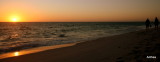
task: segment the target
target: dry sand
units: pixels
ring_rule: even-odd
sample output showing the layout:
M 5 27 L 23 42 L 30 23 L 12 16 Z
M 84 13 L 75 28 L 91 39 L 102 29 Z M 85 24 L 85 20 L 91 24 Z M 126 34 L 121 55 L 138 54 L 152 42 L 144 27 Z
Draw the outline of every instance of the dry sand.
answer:
M 0 62 L 136 62 L 153 61 L 158 61 L 160 56 L 160 31 L 157 31 L 153 29 L 150 30 L 146 32 L 145 30 L 144 30 L 118 35 L 107 37 L 101 38 L 94 40 L 81 43 L 76 44 L 78 45 L 67 47 L 50 50 L 45 51 L 37 53 L 30 54 L 11 58 L 1 59 Z M 156 56 L 156 59 L 150 58 L 151 59 L 145 58 L 148 56 Z

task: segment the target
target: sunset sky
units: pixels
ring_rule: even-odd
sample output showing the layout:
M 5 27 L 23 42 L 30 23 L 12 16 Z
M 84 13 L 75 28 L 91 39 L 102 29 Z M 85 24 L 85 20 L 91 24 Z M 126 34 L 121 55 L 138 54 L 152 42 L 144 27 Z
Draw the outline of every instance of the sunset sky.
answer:
M 19 20 L 17 21 L 22 22 L 108 22 L 133 21 L 143 21 L 148 18 L 150 18 L 152 21 L 156 16 L 160 18 L 160 0 L 0 0 L 0 22 L 7 22 Z

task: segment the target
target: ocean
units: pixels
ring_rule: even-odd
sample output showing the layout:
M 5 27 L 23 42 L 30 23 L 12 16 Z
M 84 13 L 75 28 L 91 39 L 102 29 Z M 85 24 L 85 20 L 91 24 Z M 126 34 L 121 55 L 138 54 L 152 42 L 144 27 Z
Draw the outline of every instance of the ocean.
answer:
M 130 32 L 140 30 L 145 28 L 144 23 L 140 22 L 20 22 L 16 23 L 6 22 L 1 22 L 0 25 L 0 54 L 8 52 L 20 50 L 32 48 L 46 46 L 57 45 L 71 43 L 89 41 L 87 40 L 92 40 L 103 37 L 116 35 Z

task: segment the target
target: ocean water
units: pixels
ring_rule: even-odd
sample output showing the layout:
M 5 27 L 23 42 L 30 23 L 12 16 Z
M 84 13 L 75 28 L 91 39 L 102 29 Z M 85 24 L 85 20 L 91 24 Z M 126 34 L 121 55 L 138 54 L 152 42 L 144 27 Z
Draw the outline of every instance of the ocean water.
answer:
M 82 42 L 99 38 L 107 36 L 109 36 L 121 34 L 134 31 L 140 30 L 145 28 L 143 24 L 145 23 L 137 22 L 100 22 L 36 22 L 14 23 L 8 23 L 3 22 L 1 23 L 0 24 L 0 54 L 8 52 L 13 51 L 19 50 L 32 48 L 36 47 L 47 46 L 63 44 L 78 42 Z

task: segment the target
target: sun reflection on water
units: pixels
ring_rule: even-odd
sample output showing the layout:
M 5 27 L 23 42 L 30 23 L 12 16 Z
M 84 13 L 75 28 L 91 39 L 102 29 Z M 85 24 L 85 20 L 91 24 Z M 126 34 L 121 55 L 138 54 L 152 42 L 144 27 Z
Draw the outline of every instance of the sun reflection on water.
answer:
M 48 46 L 40 47 L 29 49 L 25 49 L 20 51 L 12 52 L 1 54 L 0 55 L 0 59 L 2 59 L 6 58 L 19 56 L 28 54 L 40 52 L 52 49 L 60 48 L 65 47 L 76 45 L 78 43 L 70 43 L 70 44 L 56 45 L 52 46 Z
M 19 52 L 15 52 L 14 55 L 15 56 L 19 56 Z

